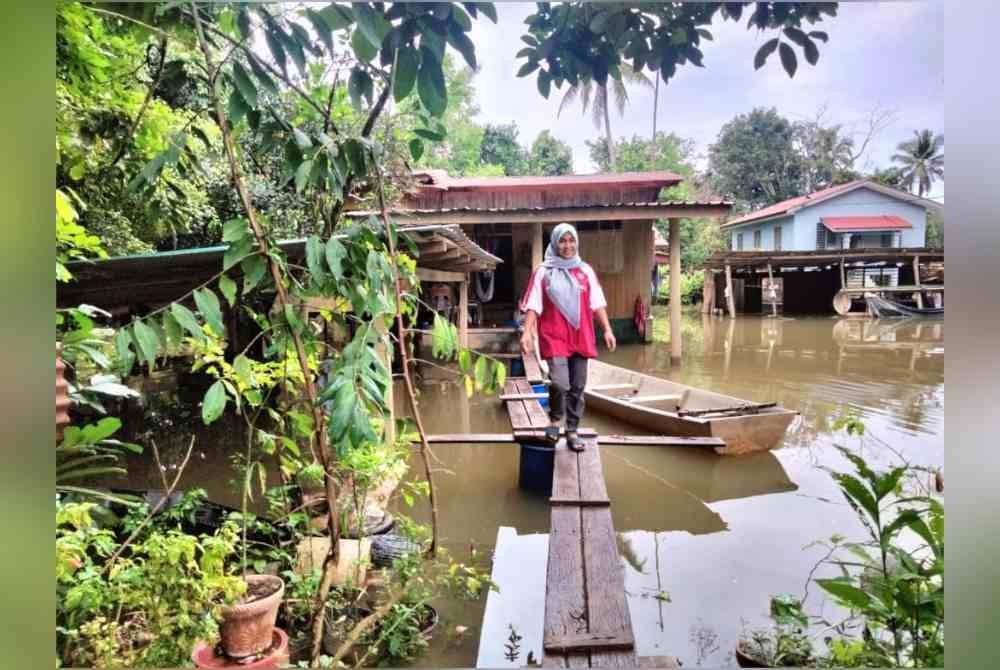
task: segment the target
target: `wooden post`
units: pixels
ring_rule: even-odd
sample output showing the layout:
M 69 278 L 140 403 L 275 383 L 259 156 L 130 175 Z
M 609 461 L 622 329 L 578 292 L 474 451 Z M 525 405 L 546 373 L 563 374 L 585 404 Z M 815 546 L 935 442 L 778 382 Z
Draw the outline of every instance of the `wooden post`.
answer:
M 543 239 L 542 222 L 532 223 L 531 256 L 531 263 L 532 271 L 543 263 Z
M 726 264 L 725 268 L 726 282 L 726 291 L 727 305 L 730 318 L 735 318 L 735 313 L 733 289 L 733 285 L 730 265 Z
M 682 355 L 681 328 L 681 268 L 680 259 L 681 253 L 680 242 L 679 219 L 669 219 L 670 278 L 670 332 L 671 354 L 671 366 L 680 366 Z
M 840 268 L 841 288 L 842 290 L 846 288 L 846 276 L 845 261 L 843 256 L 840 261 Z
M 461 347 L 468 348 L 468 292 L 469 282 L 467 278 L 459 283 L 459 310 L 458 319 L 459 343 Z
M 770 263 L 768 263 L 767 268 L 768 273 L 769 285 L 771 292 L 771 306 L 772 316 L 777 316 L 776 309 L 776 289 L 775 289 L 772 271 L 772 267 Z
M 715 291 L 714 270 L 705 270 L 703 276 L 703 305 L 701 310 L 703 314 L 711 314 L 714 306 L 714 293 Z
M 913 260 L 914 283 L 917 288 L 916 294 L 916 299 L 917 307 L 921 309 L 923 308 L 923 297 L 920 278 L 919 261 L 919 255 L 916 255 Z

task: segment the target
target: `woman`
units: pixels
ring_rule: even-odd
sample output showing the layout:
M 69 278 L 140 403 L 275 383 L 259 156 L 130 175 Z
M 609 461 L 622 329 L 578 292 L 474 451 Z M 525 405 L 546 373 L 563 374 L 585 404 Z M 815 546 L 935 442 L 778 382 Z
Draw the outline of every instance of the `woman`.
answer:
M 587 378 L 587 360 L 597 356 L 593 317 L 597 317 L 602 328 L 605 345 L 612 352 L 617 345 L 607 315 L 605 297 L 594 270 L 578 256 L 579 239 L 576 229 L 568 223 L 562 223 L 554 228 L 541 268 L 535 268 L 519 307 L 526 314 L 521 343 L 523 355 L 532 355 L 534 335 L 537 327 L 540 356 L 548 361 L 550 379 L 549 392 L 549 412 L 550 424 L 545 431 L 546 440 L 553 444 L 558 441 L 561 423 L 565 413 L 567 444 L 572 450 L 581 451 L 584 446 L 577 433 L 584 408 L 584 389 Z

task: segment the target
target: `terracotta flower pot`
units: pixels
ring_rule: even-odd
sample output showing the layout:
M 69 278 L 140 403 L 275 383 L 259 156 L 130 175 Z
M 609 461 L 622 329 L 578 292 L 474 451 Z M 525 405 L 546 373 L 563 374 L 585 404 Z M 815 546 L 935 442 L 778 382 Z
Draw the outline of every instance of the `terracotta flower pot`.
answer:
M 266 651 L 272 646 L 274 629 L 279 607 L 282 601 L 285 585 L 281 578 L 270 575 L 249 575 L 245 578 L 248 586 L 248 597 L 252 597 L 255 590 L 261 589 L 265 590 L 269 587 L 273 590 L 266 596 L 224 608 L 222 612 L 221 643 L 225 654 L 232 659 L 244 659 Z
M 70 400 L 68 392 L 68 383 L 65 378 L 65 365 L 60 356 L 61 346 L 57 342 L 56 371 L 56 436 L 58 441 L 62 439 L 64 427 L 69 424 L 70 420 L 68 411 L 70 406 Z
M 737 663 L 740 668 L 770 668 L 771 666 L 751 655 L 741 642 L 737 642 L 735 649 L 735 656 Z

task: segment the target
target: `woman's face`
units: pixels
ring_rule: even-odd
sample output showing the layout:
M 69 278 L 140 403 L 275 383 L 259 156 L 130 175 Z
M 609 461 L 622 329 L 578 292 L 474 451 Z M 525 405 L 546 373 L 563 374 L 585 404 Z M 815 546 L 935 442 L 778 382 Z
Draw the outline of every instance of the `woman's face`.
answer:
M 557 246 L 560 257 L 564 259 L 572 259 L 577 253 L 577 243 L 572 234 L 567 232 L 558 240 Z

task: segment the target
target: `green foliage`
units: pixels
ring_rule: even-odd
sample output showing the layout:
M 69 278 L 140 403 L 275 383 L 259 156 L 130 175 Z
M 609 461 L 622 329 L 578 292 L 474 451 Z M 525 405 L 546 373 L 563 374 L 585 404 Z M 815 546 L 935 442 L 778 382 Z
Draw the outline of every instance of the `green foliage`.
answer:
M 893 162 L 898 163 L 903 171 L 901 185 L 910 192 L 916 187 L 918 195 L 922 197 L 930 191 L 934 181 L 944 178 L 944 134 L 934 134 L 929 128 L 919 131 L 914 131 L 914 139 L 899 143 L 897 147 L 897 153 L 892 156 Z
M 808 625 L 807 617 L 801 608 L 801 603 L 793 596 L 772 596 L 770 603 L 771 630 L 757 629 L 742 632 L 739 643 L 744 653 L 761 662 L 764 667 L 813 667 L 816 661 L 811 642 L 805 631 Z
M 60 282 L 66 282 L 72 280 L 72 273 L 66 268 L 66 263 L 72 260 L 95 257 L 100 258 L 107 257 L 107 253 L 104 249 L 99 238 L 88 233 L 86 229 L 78 223 L 78 213 L 71 203 L 69 198 L 61 189 L 56 189 L 55 195 L 56 211 L 56 279 Z
M 681 278 L 681 304 L 686 305 L 693 304 L 702 300 L 702 292 L 704 284 L 704 271 L 699 270 L 688 274 L 682 273 Z M 667 272 L 661 279 L 657 298 L 659 302 L 669 303 L 669 292 L 670 276 Z
M 122 548 L 111 530 L 98 526 L 92 518 L 93 504 L 68 503 L 57 506 L 56 561 L 58 651 L 63 664 L 74 666 L 170 667 L 187 663 L 195 642 L 216 636 L 220 606 L 234 602 L 245 590 L 243 579 L 229 574 L 225 564 L 236 548 L 236 527 L 229 525 L 213 536 L 198 538 L 176 531 L 154 531 L 124 550 L 117 562 L 106 568 L 103 563 Z
M 528 154 L 520 145 L 517 138 L 518 132 L 516 121 L 509 124 L 488 124 L 484 127 L 480 148 L 480 159 L 482 163 L 502 166 L 502 174 L 508 176 L 517 176 L 527 174 Z
M 127 472 L 117 464 L 124 452 L 141 453 L 143 449 L 137 445 L 111 438 L 121 428 L 121 421 L 113 417 L 106 417 L 94 423 L 81 426 L 68 426 L 64 431 L 63 438 L 56 448 L 56 489 L 60 492 L 74 492 L 89 497 L 119 500 L 116 496 L 79 486 L 79 480 L 92 477 L 122 475 Z
M 565 3 L 539 3 L 537 12 L 526 18 L 529 34 L 521 38 L 527 45 L 517 56 L 526 59 L 517 76 L 536 74 L 540 93 L 546 98 L 552 85 L 561 90 L 563 83 L 575 86 L 590 79 L 603 86 L 611 79 L 620 81 L 624 64 L 629 64 L 636 72 L 655 71 L 668 84 L 678 67 L 689 63 L 702 68 L 701 40 L 712 40 L 711 32 L 701 26 L 710 25 L 718 12 L 723 19 L 740 20 L 744 7 L 755 6 L 746 28 L 777 31 L 801 49 L 810 64 L 815 64 L 819 54 L 814 39 L 826 42 L 827 34 L 816 31 L 805 34 L 800 28 L 805 20 L 812 24 L 836 13 L 836 3 L 678 3 L 655 4 L 629 2 L 603 6 L 582 2 Z M 781 62 L 789 76 L 794 76 L 797 60 L 794 49 L 779 37 L 760 48 L 754 66 L 760 68 L 780 42 Z
M 715 188 L 738 204 L 740 208 L 753 210 L 782 200 L 800 195 L 802 187 L 803 161 L 795 146 L 793 125 L 773 109 L 756 108 L 749 113 L 739 115 L 722 127 L 716 141 L 709 149 L 709 176 Z
M 568 144 L 556 138 L 547 130 L 542 130 L 532 144 L 528 159 L 528 173 L 537 175 L 555 176 L 573 174 L 572 151 Z

